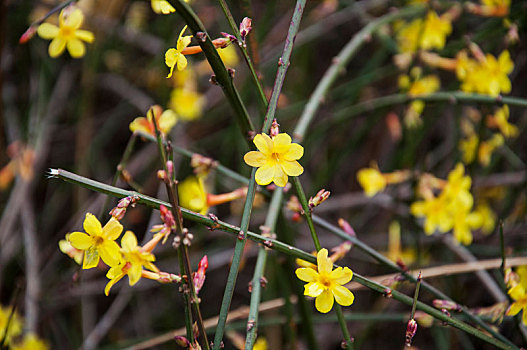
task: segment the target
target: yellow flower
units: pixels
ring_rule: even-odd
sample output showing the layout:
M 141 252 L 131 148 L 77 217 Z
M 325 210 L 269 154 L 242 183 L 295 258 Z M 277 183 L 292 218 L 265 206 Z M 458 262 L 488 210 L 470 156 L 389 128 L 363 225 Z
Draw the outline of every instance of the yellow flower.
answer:
M 426 95 L 437 91 L 440 87 L 440 81 L 437 75 L 431 75 L 420 77 L 420 73 L 416 73 L 414 82 L 410 82 L 410 78 L 405 75 L 400 77 L 400 86 L 402 82 L 407 82 L 406 88 L 408 89 L 407 93 L 411 96 L 415 96 Z M 424 110 L 425 104 L 422 100 L 415 100 L 411 102 L 407 112 L 405 115 L 405 124 L 409 127 L 414 127 L 420 124 L 421 122 L 420 116 Z
M 253 350 L 267 350 L 268 348 L 268 344 L 266 339 L 262 337 L 258 337 L 253 347 Z
M 273 182 L 280 187 L 284 187 L 288 181 L 288 176 L 298 176 L 303 173 L 303 167 L 296 161 L 303 156 L 304 150 L 302 146 L 296 143 L 291 143 L 291 137 L 285 133 L 280 133 L 272 138 L 264 133 L 255 136 L 253 141 L 259 151 L 251 151 L 245 154 L 244 160 L 249 166 L 258 167 L 255 178 L 258 185 L 267 185 Z
M 405 264 L 410 264 L 414 262 L 416 257 L 415 251 L 412 249 L 402 249 L 401 244 L 401 230 L 399 222 L 393 221 L 390 225 L 388 231 L 389 235 L 388 244 L 388 251 L 383 254 L 388 258 L 396 263 L 400 258 Z
M 383 191 L 387 184 L 386 178 L 383 175 L 377 168 L 363 168 L 358 171 L 357 176 L 357 180 L 364 190 L 366 197 L 372 197 L 379 192 Z
M 493 232 L 495 226 L 496 220 L 496 214 L 492 210 L 487 202 L 482 202 L 475 207 L 475 212 L 479 214 L 482 218 L 481 229 L 484 234 L 489 234 Z
M 480 163 L 484 166 L 488 166 L 490 163 L 491 157 L 495 149 L 499 148 L 504 142 L 504 137 L 500 134 L 494 134 L 489 140 L 481 142 L 479 146 L 478 158 Z
M 451 33 L 452 29 L 450 18 L 446 16 L 440 17 L 433 11 L 429 11 L 425 19 L 417 19 L 407 24 L 398 24 L 399 29 L 396 36 L 396 39 L 400 52 L 405 53 L 413 53 L 420 49 L 428 50 L 433 49 L 441 49 L 445 46 L 446 37 Z
M 453 212 L 453 231 L 454 237 L 456 241 L 464 245 L 470 245 L 473 239 L 472 230 L 478 229 L 482 226 L 483 220 L 480 214 L 476 212 L 469 212 L 469 210 L 458 210 Z
M 179 204 L 185 208 L 204 215 L 208 212 L 207 198 L 207 194 L 202 177 L 190 176 L 183 181 L 178 185 Z
M 423 200 L 425 201 L 418 201 L 411 204 L 410 210 L 411 214 L 417 217 L 424 217 L 424 229 L 426 234 L 429 235 L 433 234 L 437 229 L 441 232 L 447 232 L 452 228 L 453 224 L 452 218 L 448 210 L 448 203 L 445 196 L 441 196 L 428 199 Z
M 237 65 L 239 61 L 234 45 L 228 45 L 228 46 L 224 48 L 220 48 L 217 50 L 220 57 L 224 63 L 225 66 L 229 67 L 233 67 Z
M 193 120 L 197 119 L 201 117 L 203 108 L 205 101 L 203 96 L 197 92 L 191 89 L 185 88 L 177 88 L 172 91 L 170 98 L 169 105 L 172 110 L 174 110 L 178 117 L 184 120 Z
M 151 0 L 151 7 L 153 11 L 157 14 L 169 14 L 175 12 L 175 10 L 169 2 L 165 0 Z
M 527 287 L 527 280 L 524 268 L 520 267 L 517 272 L 519 276 L 519 283 L 514 284 L 508 291 L 509 296 L 515 301 L 509 306 L 506 314 L 510 316 L 518 314 L 523 309 L 522 320 L 523 324 L 527 325 L 527 295 L 526 291 Z
M 83 22 L 84 16 L 81 10 L 77 8 L 66 8 L 61 11 L 59 18 L 59 27 L 49 23 L 42 23 L 38 28 L 37 33 L 44 39 L 52 39 L 48 49 L 49 55 L 54 58 L 60 56 L 63 52 L 66 47 L 73 58 L 79 58 L 85 55 L 85 46 L 83 41 L 90 43 L 94 41 L 94 36 L 92 32 L 79 29 Z
M 14 350 L 47 350 L 50 348 L 48 344 L 42 340 L 36 335 L 31 333 L 25 335 L 21 343 L 15 344 L 9 349 Z
M 74 232 L 69 235 L 69 240 L 73 247 L 84 251 L 83 269 L 89 269 L 97 266 L 100 258 L 109 266 L 115 266 L 120 262 L 121 256 L 118 245 L 115 241 L 121 234 L 123 227 L 113 216 L 103 228 L 101 224 L 97 218 L 92 213 L 87 213 L 83 225 L 84 229 L 87 233 L 79 232 Z
M 22 330 L 22 324 L 23 322 L 20 317 L 16 311 L 11 315 L 12 311 L 12 307 L 2 307 L 0 304 L 0 339 L 5 339 L 5 345 L 9 345 L 14 338 L 21 334 Z M 7 334 L 5 333 L 7 329 Z
M 187 60 L 185 56 L 180 52 L 183 50 L 190 44 L 192 36 L 183 36 L 183 34 L 187 28 L 187 26 L 185 26 L 180 33 L 177 42 L 176 49 L 172 48 L 166 51 L 165 56 L 165 62 L 168 67 L 170 67 L 170 71 L 167 77 L 169 79 L 172 75 L 175 66 L 180 71 L 184 69 L 187 65 Z
M 328 250 L 324 248 L 317 253 L 317 271 L 311 268 L 298 268 L 295 272 L 298 278 L 305 282 L 309 282 L 305 286 L 304 294 L 316 298 L 315 302 L 315 306 L 317 310 L 323 313 L 329 312 L 332 308 L 335 300 L 339 304 L 343 306 L 348 306 L 352 304 L 354 300 L 354 296 L 343 284 L 347 283 L 352 279 L 353 273 L 348 267 L 339 267 L 332 271 L 333 264 L 328 257 Z
M 155 127 L 153 121 L 155 117 L 155 120 L 160 132 L 163 134 L 169 133 L 172 128 L 177 122 L 177 117 L 173 110 L 168 109 L 164 111 L 162 109 L 159 105 L 155 105 L 147 111 L 147 117 L 137 117 L 130 123 L 129 127 L 132 132 L 140 132 L 151 135 L 155 136 Z
M 143 267 L 155 272 L 159 272 L 159 269 L 151 262 L 155 261 L 155 257 L 152 253 L 145 251 L 138 245 L 136 237 L 132 231 L 127 231 L 123 236 L 121 243 L 122 246 L 121 251 L 123 259 L 121 264 L 111 267 L 106 276 L 110 279 L 105 288 L 105 294 L 108 296 L 111 287 L 126 275 L 129 277 L 129 285 L 132 286 L 136 284 L 140 279 L 143 271 Z
M 75 260 L 76 263 L 80 265 L 82 264 L 83 256 L 83 251 L 73 247 L 69 241 L 69 235 L 71 234 L 66 234 L 66 235 L 65 239 L 59 241 L 59 248 L 61 252 L 67 255 L 71 258 Z
M 459 144 L 459 148 L 462 154 L 462 159 L 465 164 L 471 164 L 475 159 L 476 154 L 478 146 L 479 140 L 478 136 L 476 134 L 472 134 L 474 135 L 471 135 L 467 138 L 460 140 Z
M 508 105 L 504 105 L 503 107 L 498 109 L 493 116 L 489 116 L 486 124 L 490 127 L 497 127 L 503 135 L 503 136 L 508 138 L 511 137 L 515 137 L 518 135 L 519 131 L 518 127 L 508 121 L 510 115 L 510 111 Z

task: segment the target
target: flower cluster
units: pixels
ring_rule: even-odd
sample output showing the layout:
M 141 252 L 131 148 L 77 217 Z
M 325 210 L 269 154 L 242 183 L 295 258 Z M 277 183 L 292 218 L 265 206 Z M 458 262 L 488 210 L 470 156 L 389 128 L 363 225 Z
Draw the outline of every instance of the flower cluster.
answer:
M 403 53 L 413 53 L 420 49 L 426 50 L 435 49 L 441 49 L 445 46 L 446 37 L 451 33 L 452 29 L 451 23 L 452 19 L 449 13 L 439 16 L 435 11 L 429 11 L 424 19 L 416 19 L 408 23 L 402 22 L 395 23 L 396 37 L 399 50 Z
M 473 238 L 472 231 L 482 228 L 483 224 L 483 220 L 482 215 L 478 212 L 473 210 L 474 202 L 473 197 L 470 191 L 471 183 L 471 178 L 464 175 L 464 168 L 462 164 L 458 164 L 449 174 L 446 182 L 440 180 L 423 182 L 420 185 L 420 193 L 424 198 L 424 200 L 412 203 L 410 210 L 411 214 L 419 218 L 424 218 L 424 229 L 426 234 L 430 235 L 437 231 L 444 233 L 452 230 L 455 238 L 458 242 L 467 245 L 471 244 Z M 436 196 L 433 192 L 438 189 L 442 191 Z M 434 183 L 440 186 L 434 186 Z
M 46 350 L 50 349 L 48 344 L 33 333 L 29 332 L 22 335 L 23 327 L 23 318 L 16 311 L 12 310 L 12 307 L 4 307 L 0 304 L 0 339 L 3 343 L 2 349 L 15 350 Z

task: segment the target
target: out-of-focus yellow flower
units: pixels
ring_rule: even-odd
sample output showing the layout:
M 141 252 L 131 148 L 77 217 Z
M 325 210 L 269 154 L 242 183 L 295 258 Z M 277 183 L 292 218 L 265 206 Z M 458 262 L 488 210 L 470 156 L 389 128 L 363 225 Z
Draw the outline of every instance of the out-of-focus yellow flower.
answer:
M 224 63 L 224 65 L 230 67 L 234 67 L 239 63 L 239 59 L 235 49 L 234 45 L 229 45 L 223 48 L 220 48 L 217 50 L 220 57 Z
M 50 349 L 49 345 L 44 341 L 40 339 L 37 335 L 31 333 L 27 334 L 26 334 L 21 342 L 10 347 L 11 350 L 46 350 Z
M 357 176 L 357 180 L 364 190 L 366 197 L 372 197 L 379 192 L 383 191 L 387 184 L 386 180 L 382 173 L 376 168 L 363 168 L 358 171 Z
M 389 236 L 388 241 L 388 251 L 383 254 L 388 258 L 396 263 L 400 258 L 405 264 L 410 264 L 414 262 L 416 255 L 414 249 L 402 249 L 401 244 L 401 230 L 399 222 L 393 221 L 390 225 L 388 231 Z
M 176 48 L 171 48 L 166 51 L 165 56 L 165 63 L 170 69 L 167 79 L 171 77 L 173 73 L 174 67 L 181 71 L 187 66 L 187 60 L 185 56 L 182 52 L 186 47 L 190 44 L 192 36 L 183 36 L 184 33 L 188 26 L 185 26 L 180 33 L 177 41 Z
M 188 176 L 185 180 L 178 184 L 178 192 L 180 205 L 185 208 L 204 215 L 208 212 L 209 207 L 207 201 L 207 192 L 205 188 L 204 182 L 202 177 L 192 176 Z
M 499 147 L 504 144 L 504 137 L 500 134 L 494 134 L 489 140 L 481 142 L 479 148 L 478 157 L 480 164 L 487 167 L 490 163 L 491 157 L 495 150 Z
M 112 267 L 108 272 L 106 276 L 110 279 L 105 288 L 105 294 L 108 296 L 111 287 L 126 275 L 128 275 L 130 287 L 134 285 L 140 280 L 143 271 L 143 267 L 155 272 L 159 272 L 159 269 L 151 262 L 155 261 L 155 256 L 151 253 L 138 246 L 137 239 L 132 231 L 127 231 L 123 236 L 121 243 L 122 248 L 120 249 L 123 259 L 120 264 Z
M 472 3 L 466 3 L 466 7 L 469 11 L 473 13 L 481 16 L 492 17 L 503 17 L 509 14 L 510 5 L 511 1 L 509 0 L 481 0 L 481 5 L 476 4 Z
M 147 112 L 147 117 L 137 117 L 130 123 L 129 127 L 132 132 L 140 132 L 151 135 L 155 136 L 155 127 L 153 122 L 154 117 L 158 126 L 159 130 L 162 134 L 167 134 L 177 122 L 177 117 L 173 110 L 168 109 L 164 111 L 159 105 L 153 105 Z
M 12 311 L 12 307 L 4 307 L 0 305 L 0 339 L 5 339 L 5 345 L 10 345 L 14 338 L 21 334 L 23 321 L 16 311 L 11 315 Z
M 508 76 L 513 70 L 514 65 L 507 50 L 505 50 L 497 58 L 490 54 L 482 55 L 478 60 L 470 59 L 465 51 L 461 51 L 457 57 L 457 66 L 456 71 L 458 78 L 461 82 L 461 89 L 466 92 L 475 92 L 492 96 L 497 96 L 501 93 L 509 93 L 511 90 L 511 83 Z
M 352 271 L 347 267 L 339 267 L 333 270 L 333 264 L 329 258 L 327 249 L 321 249 L 317 254 L 317 270 L 310 268 L 299 268 L 295 271 L 298 278 L 305 282 L 309 282 L 305 286 L 304 294 L 316 298 L 315 303 L 317 310 L 323 313 L 329 312 L 332 308 L 335 300 L 339 305 L 348 306 L 352 304 L 354 300 L 354 296 L 349 289 L 343 286 L 351 280 L 353 275 Z
M 184 88 L 177 88 L 172 91 L 170 98 L 169 106 L 176 114 L 180 118 L 188 121 L 197 119 L 201 117 L 205 100 L 203 96 L 199 93 L 193 90 Z
M 6 189 L 10 184 L 16 175 L 18 175 L 26 182 L 32 179 L 34 174 L 34 169 L 35 153 L 32 148 L 17 141 L 15 141 L 9 145 L 7 149 L 7 154 L 11 159 L 0 171 L 0 190 Z
M 508 118 L 509 120 L 510 113 L 508 105 L 505 105 L 501 108 L 497 109 L 494 115 L 487 117 L 487 126 L 491 127 L 495 127 L 499 129 L 503 136 L 509 138 L 513 138 L 517 136 L 519 132 L 518 127 L 513 124 L 509 123 Z
M 441 232 L 447 232 L 452 228 L 453 224 L 452 218 L 448 210 L 448 203 L 443 195 L 421 201 L 413 202 L 410 208 L 411 214 L 417 217 L 424 217 L 424 230 L 427 235 L 432 235 L 437 229 Z
M 120 248 L 115 241 L 121 234 L 123 227 L 113 216 L 103 228 L 98 220 L 92 213 L 87 213 L 83 225 L 84 229 L 87 233 L 79 232 L 74 232 L 69 235 L 69 240 L 72 246 L 80 250 L 84 251 L 83 269 L 89 269 L 97 266 L 100 258 L 109 266 L 116 266 L 121 260 Z
M 439 17 L 435 11 L 429 11 L 425 19 L 417 19 L 407 24 L 398 24 L 399 29 L 396 35 L 396 39 L 400 52 L 405 53 L 413 53 L 420 49 L 426 50 L 437 49 L 441 49 L 445 46 L 446 37 L 452 32 L 451 20 L 449 16 L 443 16 Z
M 487 202 L 484 201 L 478 204 L 475 209 L 475 212 L 479 214 L 482 220 L 481 227 L 482 232 L 487 235 L 493 232 L 495 226 L 496 220 L 496 214 L 492 210 Z
M 509 296 L 515 301 L 509 306 L 506 315 L 515 315 L 523 310 L 522 319 L 523 324 L 527 325 L 527 279 L 524 273 L 521 276 L 519 273 L 519 282 L 515 282 L 512 287 L 508 291 Z M 517 269 L 520 270 L 520 268 Z
M 413 81 L 406 75 L 401 76 L 399 79 L 399 83 L 400 87 L 406 90 L 409 95 L 413 97 L 426 95 L 437 91 L 440 87 L 440 81 L 438 75 L 428 75 L 420 78 L 420 70 L 413 69 L 411 74 L 414 79 Z M 421 122 L 420 117 L 424 109 L 425 105 L 424 101 L 420 100 L 413 100 L 410 104 L 405 116 L 405 124 L 409 127 L 413 127 L 418 126 Z
M 49 55 L 54 58 L 60 56 L 66 48 L 73 58 L 79 58 L 85 55 L 85 46 L 83 41 L 90 43 L 94 41 L 94 36 L 92 32 L 79 29 L 84 21 L 84 15 L 80 9 L 74 7 L 70 7 L 62 10 L 59 17 L 59 26 L 48 23 L 43 23 L 39 26 L 37 31 L 38 35 L 44 39 L 52 40 L 49 46 L 48 51 Z
M 462 155 L 462 159 L 464 164 L 471 164 L 475 159 L 477 151 L 479 140 L 478 136 L 475 134 L 473 134 L 468 137 L 461 140 L 460 139 L 459 146 Z
M 255 177 L 256 181 L 259 185 L 267 185 L 273 182 L 280 187 L 284 187 L 288 181 L 288 176 L 300 176 L 303 172 L 303 167 L 297 162 L 303 155 L 304 150 L 302 146 L 296 143 L 291 143 L 292 139 L 287 133 L 280 133 L 272 138 L 263 133 L 256 135 L 253 141 L 259 151 L 251 151 L 245 154 L 244 160 L 249 166 L 258 167 Z
M 460 243 L 464 245 L 471 245 L 473 238 L 472 231 L 481 227 L 483 223 L 483 220 L 481 216 L 478 212 L 470 212 L 464 209 L 453 212 L 453 230 L 454 238 Z
M 262 337 L 258 337 L 258 338 L 255 343 L 253 347 L 253 350 L 267 350 L 268 348 L 267 340 L 266 339 Z
M 165 0 L 151 0 L 151 7 L 153 11 L 157 14 L 169 14 L 175 12 L 175 10 L 169 2 Z
M 81 265 L 83 258 L 83 251 L 76 248 L 69 242 L 69 235 L 71 234 L 66 234 L 66 235 L 65 239 L 59 241 L 59 247 L 60 251 L 67 255 L 71 258 L 74 259 L 77 264 Z

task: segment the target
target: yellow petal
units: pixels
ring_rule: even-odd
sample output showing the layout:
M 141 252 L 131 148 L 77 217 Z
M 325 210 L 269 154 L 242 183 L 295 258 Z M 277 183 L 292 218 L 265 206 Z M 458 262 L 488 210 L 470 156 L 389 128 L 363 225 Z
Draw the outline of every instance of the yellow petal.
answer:
M 66 46 L 66 41 L 64 40 L 60 37 L 55 37 L 51 42 L 48 48 L 48 52 L 50 56 L 50 57 L 54 58 L 60 56 L 63 52 Z
M 273 146 L 273 142 L 269 136 L 264 133 L 260 134 L 258 134 L 254 137 L 253 142 L 256 146 L 258 150 L 266 155 L 271 155 Z
M 120 263 L 119 265 L 113 266 L 109 269 L 106 275 L 106 277 L 110 279 L 114 279 L 119 276 L 121 275 L 121 277 L 125 275 L 122 270 L 125 265 L 126 265 L 126 262 L 122 262 L 124 263 Z
M 301 280 L 305 282 L 312 282 L 316 281 L 318 277 L 318 274 L 315 270 L 311 268 L 297 268 L 295 272 L 296 276 Z
M 85 232 L 92 236 L 102 236 L 103 231 L 101 225 L 99 221 L 93 214 L 89 213 L 87 213 L 84 220 L 83 225 Z
M 122 274 L 118 276 L 117 277 L 110 280 L 105 287 L 104 292 L 107 297 L 109 294 L 109 292 L 112 286 L 114 285 L 121 279 L 126 275 Z
M 63 25 L 66 26 L 76 29 L 80 27 L 82 24 L 84 19 L 84 15 L 80 9 L 76 8 L 69 12 L 68 16 L 63 19 Z M 62 11 L 61 14 L 62 16 Z
M 181 71 L 185 69 L 187 65 L 188 62 L 186 58 L 183 54 L 179 54 L 177 58 L 177 67 L 178 71 Z
M 289 150 L 281 157 L 285 160 L 291 161 L 300 159 L 303 155 L 304 152 L 304 148 L 300 145 L 296 143 L 292 143 L 294 144 L 291 144 Z
M 96 247 L 95 246 L 90 246 L 86 251 L 85 249 L 84 253 L 83 269 L 89 269 L 97 266 L 99 262 L 99 253 Z
M 279 164 L 275 164 L 274 168 L 273 181 L 277 186 L 282 187 L 286 186 L 286 185 L 288 181 L 288 177 L 287 175 L 282 168 L 283 167 Z
M 44 39 L 52 39 L 56 37 L 59 33 L 59 28 L 56 26 L 52 24 L 48 23 L 43 23 L 38 27 L 37 32 L 40 37 Z
M 267 164 L 258 169 L 256 172 L 255 177 L 256 182 L 260 185 L 266 185 L 270 184 L 273 180 L 274 170 L 274 166 Z
M 334 302 L 334 298 L 332 293 L 330 290 L 326 290 L 318 296 L 315 301 L 315 305 L 318 311 L 322 313 L 326 313 L 330 311 L 332 309 Z
M 92 32 L 85 30 L 76 30 L 75 33 L 75 37 L 86 42 L 91 43 L 95 40 L 94 35 Z
M 140 280 L 142 271 L 142 265 L 140 264 L 132 264 L 131 268 L 128 270 L 129 282 L 130 286 L 132 286 L 134 285 Z
M 73 58 L 79 58 L 84 56 L 85 54 L 85 46 L 82 42 L 81 40 L 74 38 L 67 41 L 67 48 L 70 54 Z
M 288 134 L 284 133 L 280 133 L 274 137 L 273 140 L 273 151 L 274 153 L 278 153 L 280 154 L 285 153 L 289 150 L 291 143 L 291 138 Z
M 319 274 L 330 274 L 332 270 L 333 265 L 331 261 L 328 257 L 328 250 L 324 248 L 322 248 L 317 254 L 317 262 L 318 270 Z
M 121 241 L 121 245 L 124 252 L 131 252 L 137 249 L 138 244 L 137 241 L 136 237 L 132 231 L 126 231 Z
M 520 303 L 514 303 L 510 305 L 506 313 L 506 315 L 511 316 L 513 316 L 519 313 L 522 309 L 522 307 Z
M 183 36 L 185 37 L 181 37 L 178 39 L 176 47 L 177 47 L 177 50 L 181 52 L 184 49 L 190 44 L 192 36 Z
M 123 227 L 118 220 L 116 220 L 113 216 L 107 223 L 102 230 L 103 230 L 103 237 L 113 241 L 117 239 L 121 233 L 123 229 Z
M 305 290 L 304 291 L 304 295 L 307 295 L 313 297 L 318 297 L 324 290 L 324 288 L 320 283 L 316 282 L 312 282 L 310 283 L 309 283 L 304 286 Z
M 287 175 L 292 176 L 298 176 L 302 174 L 303 172 L 303 167 L 296 161 L 281 161 L 280 164 L 283 170 Z
M 522 284 L 517 284 L 517 285 L 511 288 L 508 292 L 509 295 L 512 299 L 517 301 L 522 299 L 526 297 L 526 292 Z
M 186 24 L 181 31 L 178 37 L 178 41 L 179 40 L 183 37 L 183 35 L 186 30 L 188 26 Z
M 342 285 L 349 282 L 352 278 L 353 274 L 351 270 L 347 267 L 341 268 L 343 267 L 338 267 L 337 269 L 333 270 L 330 274 L 330 279 L 334 281 L 336 283 L 340 285 Z
M 121 256 L 120 249 L 117 243 L 112 241 L 105 240 L 99 247 L 99 252 L 100 256 L 105 263 L 109 266 L 114 266 L 119 264 L 121 260 Z
M 261 152 L 257 151 L 251 151 L 247 153 L 246 153 L 244 157 L 244 160 L 247 165 L 254 167 L 261 167 L 265 165 L 267 161 L 267 157 Z
M 74 247 L 81 250 L 85 250 L 89 248 L 93 243 L 93 241 L 91 237 L 84 233 L 80 232 L 74 232 L 69 235 L 68 240 L 71 244 Z
M 166 109 L 161 115 L 158 121 L 159 125 L 160 131 L 165 134 L 169 133 L 172 128 L 177 122 L 177 116 L 175 112 L 169 109 Z
M 343 306 L 348 306 L 352 304 L 354 300 L 354 296 L 351 291 L 346 288 L 342 286 L 336 286 L 331 289 L 337 303 Z

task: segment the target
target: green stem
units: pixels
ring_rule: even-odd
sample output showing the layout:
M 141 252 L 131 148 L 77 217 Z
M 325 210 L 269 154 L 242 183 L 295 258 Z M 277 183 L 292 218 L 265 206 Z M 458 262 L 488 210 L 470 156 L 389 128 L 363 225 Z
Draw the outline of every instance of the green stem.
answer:
M 349 350 L 353 350 L 354 346 L 353 345 L 354 340 L 352 339 L 351 338 L 349 331 L 346 324 L 346 320 L 342 311 L 342 307 L 340 305 L 336 305 L 336 307 L 337 319 L 341 329 L 341 331 L 344 337 L 345 341 L 345 348 Z
M 316 232 L 313 221 L 310 208 L 309 208 L 307 199 L 303 190 L 302 186 L 298 177 L 293 177 L 293 183 L 294 185 L 306 219 L 315 247 L 316 251 L 318 251 L 322 248 L 317 235 Z
M 214 72 L 216 80 L 223 90 L 226 97 L 234 111 L 243 134 L 250 147 L 252 147 L 250 140 L 254 128 L 253 124 L 237 90 L 234 85 L 232 77 L 227 70 L 224 65 L 205 28 L 200 20 L 189 5 L 183 0 L 168 0 L 177 11 L 181 15 L 191 31 L 196 38 Z
M 412 309 L 410 318 L 413 319 L 415 314 L 416 306 L 418 299 L 419 291 L 422 280 L 421 272 L 419 272 L 419 274 L 417 278 L 416 288 L 415 289 L 413 301 Z
M 102 193 L 120 198 L 131 196 L 136 196 L 139 198 L 138 203 L 158 209 L 160 205 L 164 205 L 168 208 L 172 208 L 170 204 L 161 200 L 132 191 L 125 190 L 104 184 L 61 169 L 50 169 L 50 177 L 56 177 L 68 182 Z M 456 319 L 450 317 L 438 310 L 428 305 L 418 301 L 415 308 L 432 316 L 437 319 L 455 327 L 501 349 L 519 349 L 513 344 L 508 344 L 498 339 L 496 339 L 477 329 Z M 263 243 L 267 241 L 266 246 L 279 252 L 316 264 L 316 257 L 295 247 L 274 239 L 269 238 L 249 231 L 244 231 L 244 236 L 258 243 Z M 184 218 L 206 226 L 215 228 L 228 233 L 239 236 L 240 228 L 230 224 L 204 216 L 181 207 L 182 214 Z M 389 295 L 394 299 L 409 306 L 413 305 L 413 299 L 401 293 L 391 289 L 381 284 L 368 279 L 355 272 L 352 280 L 372 290 L 385 295 Z M 347 236 L 348 241 L 351 237 Z
M 377 109 L 405 103 L 416 100 L 427 102 L 448 102 L 454 104 L 458 103 L 465 104 L 473 103 L 501 105 L 506 104 L 512 106 L 527 108 L 527 99 L 516 97 L 510 97 L 500 96 L 494 97 L 487 95 L 459 92 L 440 92 L 417 96 L 412 96 L 404 93 L 385 96 L 362 102 L 346 108 L 338 112 L 332 120 L 332 123 L 338 123 L 362 113 L 371 112 Z
M 234 253 L 223 297 L 213 345 L 213 349 L 216 350 L 220 349 L 223 337 L 225 325 L 238 273 L 241 260 L 247 237 L 249 223 L 254 199 L 256 187 L 255 176 L 256 168 L 252 168 L 251 177 L 248 188 L 247 196 L 245 202 L 237 241 L 236 241 Z
M 261 103 L 266 109 L 268 106 L 268 102 L 266 97 L 262 86 L 260 80 L 249 55 L 246 47 L 242 40 L 239 29 L 229 8 L 225 0 L 218 0 L 232 30 L 238 41 L 238 45 L 248 67 L 250 71 L 253 82 L 258 90 Z
M 300 142 L 302 141 L 308 127 L 330 88 L 362 45 L 367 41 L 378 28 L 394 20 L 402 17 L 414 15 L 424 10 L 423 6 L 414 6 L 403 9 L 399 11 L 387 14 L 371 22 L 367 25 L 352 38 L 334 59 L 332 64 L 326 71 L 317 86 L 315 90 L 310 97 L 295 128 L 294 135 L 295 140 Z
M 253 276 L 249 315 L 247 326 L 247 333 L 245 345 L 245 350 L 251 350 L 256 339 L 258 327 L 259 306 L 261 299 L 262 285 L 261 280 L 264 273 L 267 256 L 267 251 L 265 247 L 260 246 L 259 248 L 257 260 Z M 269 234 L 275 232 L 276 224 L 278 218 L 279 208 L 281 208 L 283 195 L 283 191 L 281 188 L 276 190 L 273 194 L 266 219 L 264 225 L 266 230 L 269 230 Z
M 290 62 L 293 46 L 299 27 L 306 1 L 307 0 L 297 0 L 284 46 L 283 52 L 278 62 L 278 68 L 272 93 L 269 103 L 266 115 L 264 119 L 264 124 L 261 131 L 267 134 L 275 114 L 278 101 Z

